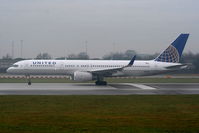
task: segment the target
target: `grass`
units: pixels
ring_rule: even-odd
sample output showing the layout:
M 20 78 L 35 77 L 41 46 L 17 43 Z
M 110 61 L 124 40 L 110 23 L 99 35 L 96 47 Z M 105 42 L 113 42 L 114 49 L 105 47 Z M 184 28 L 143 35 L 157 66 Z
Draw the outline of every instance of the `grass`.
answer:
M 199 83 L 199 78 L 105 78 L 105 80 L 109 83 Z M 66 78 L 62 79 L 54 79 L 56 78 L 48 79 L 43 79 L 35 78 L 30 80 L 34 83 L 77 83 L 77 82 L 70 80 Z M 0 83 L 24 83 L 28 81 L 25 79 L 14 79 L 0 78 Z M 93 83 L 93 81 L 89 81 L 91 82 L 86 82 L 89 83 Z
M 131 132 L 140 133 L 191 133 L 199 133 L 199 99 L 198 95 L 189 95 L 149 96 L 141 96 L 133 95 L 131 96 L 0 96 L 0 132 L 5 133 L 52 133 L 56 132 L 63 133 L 104 133 L 133 133 Z

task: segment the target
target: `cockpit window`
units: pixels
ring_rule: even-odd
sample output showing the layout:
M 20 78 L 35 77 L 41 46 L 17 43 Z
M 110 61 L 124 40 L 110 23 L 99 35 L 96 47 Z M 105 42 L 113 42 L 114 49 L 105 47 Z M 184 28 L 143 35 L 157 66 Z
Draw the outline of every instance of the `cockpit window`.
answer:
M 13 63 L 12 67 L 18 67 L 20 65 L 14 64 Z

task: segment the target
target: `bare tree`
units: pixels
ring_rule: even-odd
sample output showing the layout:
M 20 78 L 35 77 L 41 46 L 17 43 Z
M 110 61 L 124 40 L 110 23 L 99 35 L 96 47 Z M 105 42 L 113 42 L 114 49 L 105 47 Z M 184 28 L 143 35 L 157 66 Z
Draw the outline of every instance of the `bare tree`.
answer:
M 11 60 L 12 59 L 11 55 L 7 54 L 1 58 L 4 60 Z
M 39 53 L 36 57 L 36 59 L 52 59 L 51 55 L 47 53 Z
M 78 58 L 81 59 L 86 59 L 84 60 L 89 59 L 89 57 L 87 53 L 86 52 L 82 52 L 78 54 Z
M 80 53 L 76 55 L 77 54 L 72 54 L 68 55 L 67 59 L 76 59 L 85 60 L 89 59 L 89 57 L 86 52 L 80 52 Z

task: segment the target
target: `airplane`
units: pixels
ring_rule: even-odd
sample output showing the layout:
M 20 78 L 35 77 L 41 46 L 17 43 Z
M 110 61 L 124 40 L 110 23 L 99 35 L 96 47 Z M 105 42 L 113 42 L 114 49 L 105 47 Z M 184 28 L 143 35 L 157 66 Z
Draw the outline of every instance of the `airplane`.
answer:
M 188 38 L 190 34 L 180 34 L 175 41 L 174 41 L 159 55 L 155 59 L 151 60 L 137 60 L 135 55 L 130 61 L 126 60 L 24 60 L 16 62 L 12 66 L 7 69 L 7 73 L 11 74 L 24 75 L 26 76 L 29 85 L 31 85 L 31 80 L 30 75 L 69 75 L 72 80 L 84 82 L 85 81 L 89 81 L 96 80 L 95 85 L 107 85 L 107 81 L 104 81 L 104 77 L 116 77 L 139 76 L 147 76 L 161 74 L 174 71 L 179 70 L 185 69 L 188 65 L 179 63 L 183 51 Z

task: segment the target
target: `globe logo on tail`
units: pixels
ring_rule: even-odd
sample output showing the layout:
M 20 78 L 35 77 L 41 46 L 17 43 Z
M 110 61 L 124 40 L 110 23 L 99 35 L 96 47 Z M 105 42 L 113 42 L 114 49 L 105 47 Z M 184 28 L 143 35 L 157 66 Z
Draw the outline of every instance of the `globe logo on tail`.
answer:
M 179 62 L 180 57 L 178 51 L 174 46 L 170 45 L 164 52 L 161 52 L 163 53 L 159 55 L 155 60 L 155 61 L 166 62 L 173 62 L 174 63 Z

